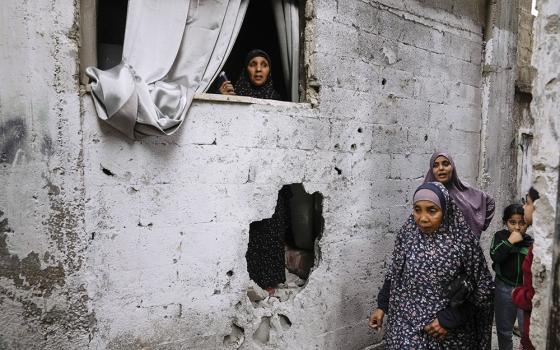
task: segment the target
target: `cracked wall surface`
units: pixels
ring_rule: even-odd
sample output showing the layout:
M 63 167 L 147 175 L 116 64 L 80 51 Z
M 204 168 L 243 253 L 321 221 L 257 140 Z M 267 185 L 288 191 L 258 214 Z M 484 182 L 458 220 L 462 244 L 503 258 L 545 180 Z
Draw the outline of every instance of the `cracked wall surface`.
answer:
M 9 190 L 0 199 L 0 257 L 9 270 L 1 275 L 0 345 L 25 349 L 132 349 L 361 349 L 379 342 L 381 337 L 368 329 L 366 321 L 383 278 L 394 235 L 407 216 L 411 191 L 423 180 L 431 152 L 445 148 L 453 154 L 462 177 L 475 184 L 479 170 L 482 76 L 481 69 L 484 11 L 483 1 L 400 1 L 316 0 L 307 2 L 308 39 L 305 55 L 310 104 L 218 102 L 212 99 L 195 99 L 183 128 L 171 137 L 154 137 L 133 143 L 97 119 L 89 94 L 80 95 L 78 79 L 77 3 L 69 0 L 39 0 L 32 3 L 12 0 L 1 3 L 3 33 L 1 74 L 7 88 L 0 90 L 2 185 Z M 319 245 L 321 255 L 303 290 L 283 300 L 273 297 L 254 303 L 246 296 L 250 283 L 245 261 L 250 223 L 272 216 L 279 188 L 289 183 L 302 183 L 308 193 L 323 193 L 324 230 Z

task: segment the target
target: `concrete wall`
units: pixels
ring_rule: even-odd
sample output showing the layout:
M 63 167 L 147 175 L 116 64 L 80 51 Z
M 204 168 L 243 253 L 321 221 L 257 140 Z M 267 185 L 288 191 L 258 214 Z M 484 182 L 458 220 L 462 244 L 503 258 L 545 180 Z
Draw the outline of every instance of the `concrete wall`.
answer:
M 1 76 L 5 88 L 0 90 L 2 178 L 0 252 L 3 271 L 1 277 L 0 349 L 124 349 L 135 348 L 158 349 L 361 349 L 381 340 L 366 325 L 392 247 L 393 237 L 409 212 L 406 202 L 426 171 L 429 154 L 439 148 L 454 153 L 461 176 L 471 183 L 477 182 L 481 121 L 481 93 L 482 5 L 468 1 L 316 1 L 308 3 L 309 33 L 315 33 L 306 47 L 318 105 L 275 103 L 246 104 L 200 99 L 195 101 L 184 126 L 176 135 L 132 142 L 97 120 L 89 95 L 81 95 L 78 80 L 77 3 L 69 0 L 38 0 L 31 3 L 13 0 L 1 2 Z M 319 191 L 324 195 L 324 234 L 318 245 L 319 258 L 305 288 L 284 301 L 273 298 L 254 304 L 245 297 L 249 281 L 245 259 L 250 222 L 271 216 L 280 187 L 301 181 L 308 192 Z M 253 335 L 258 330 L 264 334 L 269 322 L 268 343 Z
M 533 160 L 533 169 L 534 185 L 540 194 L 540 198 L 536 203 L 536 209 L 533 226 L 535 238 L 533 270 L 533 282 L 536 293 L 533 302 L 534 306 L 531 323 L 531 337 L 537 349 L 544 349 L 547 337 L 548 318 L 552 302 L 551 297 L 553 248 L 553 239 L 555 235 L 555 223 L 557 199 L 560 152 L 560 119 L 559 115 L 560 105 L 560 84 L 558 66 L 560 59 L 560 3 L 553 1 L 537 1 L 539 13 L 535 21 L 535 42 L 533 60 L 537 73 L 533 88 L 532 114 L 535 120 L 535 134 Z

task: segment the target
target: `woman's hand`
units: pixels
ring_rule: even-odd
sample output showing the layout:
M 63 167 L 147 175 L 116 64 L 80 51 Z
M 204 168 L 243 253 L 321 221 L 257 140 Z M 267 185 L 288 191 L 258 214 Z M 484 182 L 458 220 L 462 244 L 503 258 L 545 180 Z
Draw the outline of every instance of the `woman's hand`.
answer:
M 223 82 L 219 89 L 220 93 L 226 95 L 235 95 L 234 87 L 233 86 L 231 82 L 232 81 L 227 81 Z
M 520 231 L 514 231 L 516 230 L 512 231 L 508 239 L 508 241 L 512 244 L 514 244 L 523 241 L 523 236 Z
M 447 332 L 447 330 L 440 325 L 438 320 L 436 317 L 436 319 L 432 321 L 429 325 L 425 326 L 424 330 L 430 335 L 435 338 L 438 339 L 442 339 L 446 336 Z
M 385 314 L 383 310 L 378 308 L 379 309 L 374 310 L 371 315 L 369 319 L 369 327 L 375 330 L 381 329 L 382 327 L 384 315 Z

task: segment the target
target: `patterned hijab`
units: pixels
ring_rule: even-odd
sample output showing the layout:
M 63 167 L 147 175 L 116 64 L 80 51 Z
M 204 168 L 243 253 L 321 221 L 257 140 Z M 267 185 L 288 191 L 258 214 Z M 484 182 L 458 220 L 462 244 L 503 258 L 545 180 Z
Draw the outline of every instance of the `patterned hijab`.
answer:
M 433 173 L 433 166 L 436 159 L 440 156 L 447 158 L 453 167 L 452 178 L 450 183 L 446 185 L 450 195 L 461 210 L 464 215 L 466 220 L 474 233 L 479 237 L 483 231 L 487 228 L 493 218 L 495 206 L 494 201 L 488 194 L 472 187 L 466 183 L 461 181 L 458 176 L 455 164 L 451 156 L 445 152 L 435 152 L 430 159 L 430 166 L 425 177 L 424 183 L 437 181 Z
M 234 87 L 237 95 L 245 96 L 262 99 L 266 99 L 281 100 L 281 96 L 276 92 L 273 86 L 272 73 L 272 68 L 270 56 L 265 52 L 259 49 L 250 51 L 246 57 L 240 78 L 239 78 Z M 263 86 L 254 86 L 250 81 L 247 69 L 250 62 L 254 57 L 262 57 L 266 59 L 270 68 L 270 72 L 267 80 Z
M 454 201 L 447 189 L 440 182 L 429 182 L 420 186 L 415 193 L 421 189 L 428 189 L 434 192 L 439 198 L 445 200 L 442 204 L 445 208 L 442 223 L 436 231 L 428 235 L 440 236 L 447 249 L 456 250 L 461 258 L 461 265 L 465 275 L 475 288 L 468 300 L 475 309 L 475 319 L 471 321 L 475 328 L 476 342 L 479 346 L 475 349 L 490 349 L 493 317 L 493 297 L 494 291 L 492 278 L 483 253 L 477 238 L 473 233 L 462 212 Z M 400 288 L 403 288 L 403 276 L 405 272 L 407 252 L 411 246 L 416 244 L 417 235 L 427 235 L 422 232 L 411 214 L 397 235 L 391 266 L 387 276 L 391 281 L 391 296 L 389 309 L 398 310 L 401 302 L 398 297 Z M 421 324 L 427 320 L 416 320 Z

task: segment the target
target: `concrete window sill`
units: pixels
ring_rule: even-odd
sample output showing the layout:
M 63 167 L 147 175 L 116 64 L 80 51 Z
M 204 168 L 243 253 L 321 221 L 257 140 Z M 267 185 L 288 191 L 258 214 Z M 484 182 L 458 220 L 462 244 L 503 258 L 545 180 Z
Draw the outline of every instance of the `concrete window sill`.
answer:
M 252 104 L 285 107 L 295 106 L 311 108 L 311 103 L 299 103 L 265 99 L 261 99 L 243 96 L 227 95 L 204 93 L 194 95 L 194 101 L 203 101 L 225 103 Z

